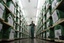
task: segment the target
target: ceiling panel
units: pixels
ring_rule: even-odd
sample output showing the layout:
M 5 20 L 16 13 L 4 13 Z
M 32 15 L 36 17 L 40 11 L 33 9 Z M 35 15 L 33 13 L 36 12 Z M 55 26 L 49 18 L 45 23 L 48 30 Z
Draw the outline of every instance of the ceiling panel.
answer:
M 19 5 L 20 5 L 23 12 L 24 17 L 25 17 L 28 24 L 32 23 L 30 22 L 33 21 L 34 21 L 35 24 L 37 24 L 38 17 L 40 14 L 42 7 L 42 6 L 45 1 L 46 0 L 19 0 Z
M 36 19 L 37 7 L 38 3 L 37 5 L 38 1 L 39 0 L 21 0 L 21 1 L 23 8 L 21 9 L 23 9 L 25 13 L 24 17 L 25 15 L 26 20 L 28 23 L 29 25 L 32 20 L 35 21 Z M 30 1 L 30 2 L 29 3 L 29 1 Z

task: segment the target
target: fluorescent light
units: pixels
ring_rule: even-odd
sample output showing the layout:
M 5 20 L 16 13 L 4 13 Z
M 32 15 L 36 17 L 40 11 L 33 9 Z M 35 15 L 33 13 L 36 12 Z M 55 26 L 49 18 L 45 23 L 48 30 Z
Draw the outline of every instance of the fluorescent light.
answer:
M 45 0 L 38 0 L 37 12 L 36 17 L 37 17 L 39 16 L 41 12 L 43 4 L 45 3 Z M 37 18 L 36 19 L 36 23 L 37 25 L 38 18 Z
M 30 2 L 30 0 L 27 1 Z

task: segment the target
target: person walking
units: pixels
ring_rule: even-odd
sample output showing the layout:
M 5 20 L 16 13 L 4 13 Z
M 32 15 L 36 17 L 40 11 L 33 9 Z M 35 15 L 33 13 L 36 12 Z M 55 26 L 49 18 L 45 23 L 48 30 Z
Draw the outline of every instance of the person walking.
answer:
M 31 39 L 34 39 L 34 35 L 35 25 L 33 22 L 33 20 L 29 26 L 32 28 L 30 28 L 31 34 Z

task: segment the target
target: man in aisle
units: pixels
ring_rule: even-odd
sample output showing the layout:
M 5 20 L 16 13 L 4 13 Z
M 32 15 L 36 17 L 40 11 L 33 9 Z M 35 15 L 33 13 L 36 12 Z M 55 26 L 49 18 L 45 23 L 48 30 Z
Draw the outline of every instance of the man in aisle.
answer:
M 34 35 L 35 25 L 33 22 L 33 20 L 29 26 L 32 28 L 30 28 L 31 34 L 31 39 L 34 39 Z

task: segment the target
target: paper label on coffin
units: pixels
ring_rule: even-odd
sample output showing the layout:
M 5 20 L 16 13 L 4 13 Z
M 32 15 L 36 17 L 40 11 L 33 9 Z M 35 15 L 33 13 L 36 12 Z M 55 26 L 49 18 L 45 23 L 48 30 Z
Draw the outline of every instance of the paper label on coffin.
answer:
M 45 17 L 43 20 L 43 24 L 45 21 Z
M 19 38 L 19 33 L 18 31 L 17 37 Z
M 39 25 L 42 25 L 42 21 L 41 24 Z
M 49 4 L 47 2 L 46 7 L 47 10 L 49 5 Z
M 56 2 L 54 0 L 52 3 L 52 12 L 56 7 Z
M 43 11 L 43 17 L 45 15 L 45 11 Z
M 5 8 L 0 2 L 0 18 L 4 17 L 3 16 L 3 13 Z
M 0 3 L 0 7 L 3 11 L 5 8 L 3 5 L 3 4 Z
M 43 26 L 43 31 L 45 28 L 45 26 Z
M 49 36 L 49 32 L 47 32 L 46 35 L 47 39 Z
M 58 19 L 58 18 L 56 10 L 55 10 L 53 14 L 52 13 L 53 23 L 55 23 Z
M 54 0 L 56 7 L 58 4 L 57 0 Z
M 47 22 L 47 28 L 49 26 L 49 22 Z
M 14 39 L 14 34 L 15 32 L 12 28 L 10 31 L 9 39 L 12 39 L 10 40 Z
M 46 12 L 45 11 L 45 4 L 42 6 L 44 6 L 43 9 L 43 16 L 44 16 Z
M 43 33 L 43 38 L 45 38 L 45 33 Z
M 2 28 L 2 24 L 0 24 L 0 32 Z
M 14 14 L 14 6 L 11 2 L 9 8 L 12 13 Z
M 49 4 L 50 6 L 49 1 L 49 0 L 46 0 L 46 9 L 47 11 Z
M 15 30 L 15 25 L 17 24 L 13 23 L 14 25 L 13 26 Z
M 11 15 L 9 15 L 8 19 L 8 23 L 13 26 L 13 20 Z
M 62 0 L 54 0 L 54 2 L 56 3 L 56 7 L 60 2 Z
M 3 11 L 0 7 L 0 18 L 4 17 L 3 16 Z
M 50 14 L 49 10 L 47 14 L 47 20 L 49 18 Z
M 21 39 L 22 37 L 22 33 L 20 37 Z
M 17 26 L 17 31 L 19 31 L 19 26 Z
M 20 20 L 18 20 L 18 24 L 20 24 Z
M 60 35 L 61 37 L 61 29 L 57 29 L 59 30 L 55 30 L 55 38 L 58 38 L 58 40 Z

